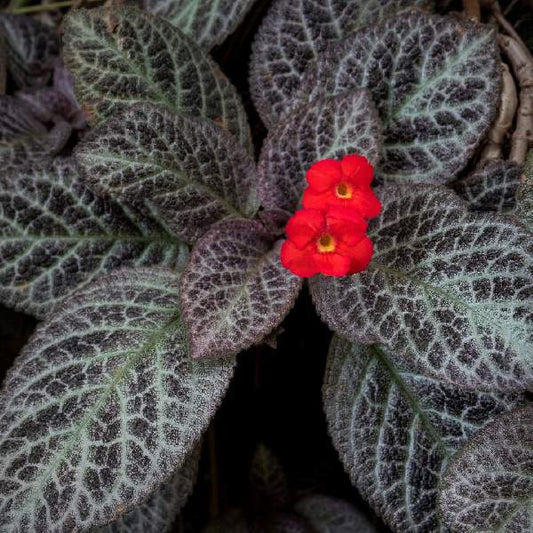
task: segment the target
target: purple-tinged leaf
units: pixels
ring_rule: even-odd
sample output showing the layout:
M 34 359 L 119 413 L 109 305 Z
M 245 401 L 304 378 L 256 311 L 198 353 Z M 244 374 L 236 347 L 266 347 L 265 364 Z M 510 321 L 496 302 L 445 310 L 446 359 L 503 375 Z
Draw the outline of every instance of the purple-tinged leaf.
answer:
M 274 127 L 294 104 L 293 100 L 298 94 L 304 73 L 329 42 L 342 40 L 358 29 L 381 22 L 385 18 L 412 7 L 426 7 L 433 2 L 426 0 L 329 0 L 325 2 L 314 0 L 274 0 L 272 5 L 259 30 L 253 46 L 250 81 L 252 96 L 263 121 L 269 129 Z
M 528 154 L 524 168 L 524 174 L 516 194 L 516 208 L 513 214 L 522 224 L 532 232 L 533 232 L 533 149 Z
M 67 531 L 88 531 L 111 522 L 141 504 L 185 462 L 208 425 L 228 386 L 233 373 L 234 359 L 195 361 L 189 356 L 184 328 L 179 315 L 179 275 L 167 268 L 140 268 L 115 272 L 82 289 L 56 309 L 38 328 L 8 374 L 0 394 L 0 529 L 43 533 L 61 533 Z
M 523 395 L 514 394 L 490 393 L 464 390 L 406 370 L 395 362 L 398 358 L 392 358 L 390 351 L 378 345 L 360 346 L 334 336 L 328 356 L 323 389 L 324 408 L 332 441 L 353 484 L 390 527 L 397 532 L 444 532 L 437 517 L 437 491 L 440 479 L 454 453 L 480 428 L 497 415 L 524 403 Z
M 120 110 L 128 110 L 134 103 L 147 102 L 164 106 L 174 112 L 199 116 L 212 120 L 235 136 L 241 144 L 251 151 L 252 143 L 245 110 L 235 89 L 211 58 L 188 37 L 162 17 L 154 17 L 135 8 L 122 6 L 110 9 L 73 10 L 68 13 L 63 21 L 64 39 L 63 60 L 76 79 L 75 89 L 77 97 L 93 123 L 101 120 Z
M 186 34 L 195 42 L 207 50 L 220 43 L 235 30 L 253 4 L 255 0 L 197 0 L 193 1 L 187 0 L 144 0 L 143 5 L 145 10 L 151 13 L 165 18 Z
M 59 56 L 59 40 L 54 30 L 33 18 L 25 15 L 7 14 L 0 14 L 0 32 L 3 36 L 4 44 L 6 48 L 9 71 L 15 81 L 21 88 L 28 87 L 42 87 L 48 82 Z
M 179 269 L 183 267 L 188 257 L 188 249 L 183 243 L 171 237 L 146 216 L 135 213 L 113 200 L 104 200 L 94 195 L 80 180 L 73 161 L 56 159 L 54 163 L 41 169 L 23 169 L 0 178 L 0 300 L 3 304 L 42 318 L 62 301 L 76 290 L 104 274 L 116 269 L 132 266 L 166 266 Z
M 457 194 L 467 202 L 470 210 L 475 211 L 491 211 L 501 213 L 509 212 L 514 207 L 517 188 L 521 181 L 521 170 L 519 165 L 510 161 L 497 160 L 488 162 L 465 178 L 452 183 L 452 187 Z
M 115 522 L 97 529 L 94 533 L 165 533 L 170 532 L 179 512 L 184 506 L 194 487 L 198 471 L 198 465 L 200 457 L 200 445 L 187 457 L 184 464 L 166 481 L 152 493 L 148 500 L 120 518 Z
M 228 217 L 239 218 L 252 216 L 259 208 L 256 187 L 256 171 L 254 161 L 231 135 L 208 120 L 173 114 L 166 110 L 150 104 L 137 104 L 119 113 L 90 132 L 76 151 L 76 160 L 91 188 L 133 204 L 143 201 L 172 232 L 189 242 L 193 242 L 202 236 L 213 223 Z
M 42 108 L 37 109 L 22 99 L 14 96 L 0 95 L 0 165 L 3 173 L 42 160 L 50 159 L 64 147 L 70 137 L 72 128 L 65 120 L 58 116 L 52 116 L 44 112 Z M 40 121 L 41 113 L 45 113 L 48 119 L 54 120 L 50 126 Z
M 381 151 L 381 136 L 379 119 L 367 90 L 361 90 L 344 95 L 319 100 L 299 107 L 285 118 L 278 126 L 270 131 L 262 149 L 258 166 L 259 180 L 259 193 L 262 205 L 267 209 L 287 210 L 289 213 L 295 211 L 299 204 L 306 185 L 305 174 L 309 167 L 316 161 L 327 158 L 338 158 L 350 153 L 358 153 L 367 157 L 372 164 L 376 164 Z
M 279 325 L 294 303 L 303 282 L 283 267 L 280 262 L 280 241 L 274 243 L 270 234 L 256 221 L 235 220 L 221 223 L 214 227 L 197 243 L 182 277 L 181 288 L 181 302 L 182 316 L 189 333 L 191 356 L 200 359 L 235 355 L 255 344 L 259 343 L 275 328 Z
M 451 531 L 458 531 L 466 533 L 475 533 L 487 531 L 505 533 L 530 533 L 533 529 L 533 405 L 529 405 L 509 413 L 502 414 L 473 436 L 453 459 L 442 480 L 439 498 L 439 507 L 444 521 Z
M 483 25 L 447 17 L 414 12 L 385 20 L 383 24 L 360 30 L 342 42 L 333 44 L 319 57 L 316 70 L 311 68 L 307 79 L 302 85 L 301 98 L 305 100 L 339 94 L 365 87 L 371 92 L 382 122 L 384 139 L 383 158 L 380 163 L 379 174 L 385 182 L 444 183 L 451 181 L 464 168 L 484 137 L 496 115 L 500 99 L 501 77 L 501 63 L 494 29 Z
M 533 330 L 532 326 L 533 244 L 530 233 L 511 218 L 488 213 L 467 212 L 466 204 L 447 188 L 416 185 L 384 186 L 378 193 L 383 206 L 381 216 L 369 223 L 369 237 L 374 243 L 374 257 L 368 269 L 360 274 L 339 278 L 317 276 L 311 279 L 311 291 L 319 313 L 326 323 L 344 338 L 364 344 L 382 343 L 388 346 L 395 357 L 413 371 L 435 379 L 478 390 L 533 390 Z

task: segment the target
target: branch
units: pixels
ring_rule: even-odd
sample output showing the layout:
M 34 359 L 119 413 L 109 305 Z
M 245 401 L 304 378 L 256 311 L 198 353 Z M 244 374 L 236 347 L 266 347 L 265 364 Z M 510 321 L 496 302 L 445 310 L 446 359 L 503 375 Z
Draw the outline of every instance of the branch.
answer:
M 466 14 L 467 18 L 472 19 L 479 22 L 481 15 L 481 11 L 480 7 L 479 0 L 463 0 L 463 9 Z
M 480 156 L 480 160 L 493 160 L 502 158 L 502 144 L 506 134 L 512 126 L 518 103 L 517 93 L 514 80 L 506 64 L 502 62 L 502 90 L 500 98 L 500 103 L 499 112 L 493 126 L 489 132 L 487 142 Z
M 511 140 L 511 150 L 510 159 L 520 164 L 524 163 L 530 143 L 533 141 L 533 59 L 531 55 L 524 45 L 509 36 L 499 35 L 498 40 L 500 47 L 509 60 L 520 89 L 520 101 L 516 121 L 516 127 Z

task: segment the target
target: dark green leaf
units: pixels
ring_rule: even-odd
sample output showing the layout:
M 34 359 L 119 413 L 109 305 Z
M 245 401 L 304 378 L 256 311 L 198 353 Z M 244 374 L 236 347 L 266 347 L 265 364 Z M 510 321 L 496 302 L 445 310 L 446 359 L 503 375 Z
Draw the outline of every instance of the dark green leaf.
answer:
M 102 200 L 81 184 L 72 160 L 57 160 L 54 164 L 41 170 L 25 170 L 0 178 L 0 301 L 9 306 L 42 317 L 66 297 L 70 296 L 77 288 L 112 270 L 127 266 L 147 266 L 158 265 L 182 269 L 188 256 L 187 247 L 167 234 L 147 218 L 138 216 L 115 202 Z
M 256 168 L 253 160 L 231 135 L 207 120 L 172 114 L 166 110 L 150 104 L 137 104 L 121 112 L 92 131 L 84 140 L 76 153 L 77 161 L 91 187 L 113 197 L 119 197 L 133 205 L 142 200 L 171 231 L 190 242 L 199 239 L 214 222 L 230 217 L 249 217 L 257 211 L 258 206 Z
M 492 213 L 471 213 L 454 193 L 443 187 L 405 185 L 384 187 L 378 192 L 383 205 L 382 215 L 370 223 L 369 234 L 375 245 L 374 258 L 368 270 L 360 274 L 341 278 L 314 277 L 311 283 L 312 293 L 319 312 L 328 325 L 346 339 L 365 344 L 376 342 L 387 344 L 398 358 L 418 373 L 465 387 L 489 390 L 514 390 L 533 389 L 532 295 L 533 271 L 533 242 L 529 233 L 509 217 L 499 217 Z
M 388 351 L 377 345 L 363 347 L 335 337 L 330 348 L 323 388 L 324 405 L 330 435 L 352 482 L 389 526 L 399 532 L 433 532 L 441 530 L 437 517 L 437 489 L 440 477 L 453 453 L 477 430 L 499 413 L 513 408 L 523 399 L 517 395 L 466 391 L 402 369 L 395 364 Z
M 178 311 L 178 275 L 167 269 L 147 268 L 118 271 L 84 288 L 56 309 L 36 331 L 8 374 L 0 395 L 0 529 L 43 533 L 86 530 L 111 522 L 145 501 L 155 489 L 182 465 L 201 437 L 227 388 L 233 372 L 234 360 L 196 362 L 189 357 L 185 335 Z

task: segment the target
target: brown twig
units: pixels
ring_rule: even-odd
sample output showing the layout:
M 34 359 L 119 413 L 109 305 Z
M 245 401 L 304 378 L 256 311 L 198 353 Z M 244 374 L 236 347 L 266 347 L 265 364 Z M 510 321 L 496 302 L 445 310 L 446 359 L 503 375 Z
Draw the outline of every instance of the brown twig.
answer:
M 479 22 L 481 16 L 481 12 L 479 0 L 463 0 L 463 9 L 466 14 L 467 18 L 472 19 Z
M 480 156 L 481 161 L 499 159 L 502 157 L 502 145 L 504 137 L 513 125 L 514 118 L 518 103 L 518 98 L 515 83 L 507 65 L 502 62 L 502 90 L 500 98 L 500 105 L 498 115 L 489 133 L 487 142 Z
M 510 62 L 520 90 L 520 95 L 515 130 L 512 136 L 510 159 L 520 164 L 524 163 L 530 143 L 533 141 L 533 58 L 525 46 L 510 36 L 499 35 L 498 40 L 500 47 Z

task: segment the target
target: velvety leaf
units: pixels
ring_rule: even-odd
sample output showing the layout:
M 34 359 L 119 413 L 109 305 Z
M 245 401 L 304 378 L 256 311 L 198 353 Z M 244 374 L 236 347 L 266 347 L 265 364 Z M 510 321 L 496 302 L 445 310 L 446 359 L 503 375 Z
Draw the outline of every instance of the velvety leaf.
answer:
M 271 130 L 263 146 L 258 166 L 259 180 L 259 192 L 262 205 L 268 209 L 282 209 L 292 212 L 297 208 L 306 185 L 305 174 L 308 168 L 316 161 L 327 158 L 337 158 L 350 153 L 359 153 L 366 156 L 375 165 L 381 152 L 381 138 L 379 121 L 368 92 L 361 90 L 337 97 L 323 99 L 300 107 L 290 114 L 275 128 Z
M 144 7 L 149 12 L 164 17 L 190 37 L 196 43 L 208 50 L 221 42 L 235 30 L 253 4 L 255 0 L 197 0 L 193 2 L 189 0 L 144 0 Z
M 463 169 L 482 140 L 496 115 L 500 99 L 501 65 L 494 29 L 473 22 L 413 12 L 407 15 L 387 19 L 383 24 L 358 31 L 344 42 L 332 45 L 318 60 L 316 72 L 310 74 L 302 90 L 302 98 L 344 93 L 362 87 L 368 87 L 383 123 L 384 147 L 379 173 L 385 182 L 444 183 L 450 181 Z
M 468 203 L 470 211 L 491 211 L 501 213 L 509 212 L 515 206 L 515 196 L 521 177 L 521 170 L 519 165 L 510 161 L 497 160 L 488 162 L 465 178 L 452 184 L 452 189 Z
M 531 231 L 533 231 L 533 151 L 529 151 L 524 168 L 524 173 L 522 181 L 517 190 L 516 197 L 516 204 L 515 215 L 518 220 Z
M 369 235 L 375 246 L 374 258 L 368 270 L 360 274 L 341 278 L 314 277 L 311 283 L 312 293 L 319 312 L 328 325 L 346 339 L 365 344 L 376 342 L 387 344 L 413 371 L 465 387 L 489 390 L 514 390 L 533 389 L 533 361 L 531 288 L 533 281 L 533 242 L 529 233 L 509 217 L 499 217 L 492 213 L 470 213 L 463 202 L 452 192 L 443 187 L 405 185 L 384 187 L 379 193 L 383 206 L 381 216 L 370 223 Z
M 517 395 L 468 391 L 407 371 L 395 365 L 388 352 L 378 345 L 364 347 L 335 337 L 330 348 L 323 388 L 324 405 L 330 435 L 353 484 L 390 527 L 399 532 L 432 532 L 441 530 L 436 513 L 437 489 L 440 477 L 453 453 L 478 429 L 498 414 L 516 406 L 523 399 Z
M 97 533 L 165 533 L 170 531 L 180 510 L 182 509 L 193 490 L 197 475 L 200 456 L 200 447 L 198 446 L 187 458 L 183 466 L 176 471 L 169 480 L 165 482 L 151 495 L 149 499 L 112 524 L 98 528 Z
M 34 18 L 24 15 L 0 14 L 0 31 L 3 35 L 7 53 L 9 71 L 16 83 L 21 87 L 40 87 L 46 85 L 51 75 L 59 56 L 59 40 L 53 28 L 48 27 Z
M 75 153 L 77 161 L 91 187 L 114 197 L 120 197 L 132 204 L 142 200 L 170 230 L 191 243 L 202 236 L 213 223 L 228 217 L 249 217 L 258 210 L 255 162 L 232 136 L 208 120 L 172 114 L 165 110 L 149 104 L 138 104 L 120 112 L 90 133 Z
M 210 421 L 231 379 L 234 360 L 199 362 L 191 360 L 187 351 L 185 333 L 178 312 L 178 275 L 167 269 L 148 268 L 118 271 L 84 288 L 58 308 L 39 326 L 6 378 L 0 397 L 0 527 L 6 530 L 49 532 L 86 530 L 108 523 L 141 503 L 184 462 Z
M 288 503 L 289 499 L 289 491 L 287 481 L 284 470 L 277 457 L 265 445 L 260 444 L 254 454 L 250 470 L 249 478 L 250 486 L 248 492 L 254 512 L 258 513 L 265 512 L 269 512 L 280 509 Z
M 294 508 L 296 512 L 303 516 L 313 527 L 316 533 L 373 533 L 377 531 L 368 521 L 362 513 L 349 503 L 338 499 L 327 496 L 313 494 L 305 497 L 298 501 Z
M 49 126 L 43 123 L 36 112 L 35 107 L 14 96 L 0 95 L 0 166 L 4 174 L 21 166 L 34 163 L 44 159 L 49 159 L 64 147 L 71 134 L 71 127 L 63 118 L 48 116 L 54 122 Z
M 318 2 L 314 0 L 274 0 L 274 1 L 257 34 L 253 47 L 250 82 L 252 95 L 256 106 L 265 124 L 270 128 L 274 126 L 293 104 L 293 99 L 298 93 L 304 72 L 329 42 L 343 39 L 356 30 L 376 23 L 403 10 L 413 7 L 427 7 L 431 0 L 334 0 L 326 2 Z
M 64 19 L 64 48 L 63 55 L 66 65 L 75 77 L 75 92 L 84 109 L 95 122 L 119 110 L 127 109 L 136 102 L 149 102 L 162 105 L 176 112 L 202 116 L 212 120 L 236 136 L 243 146 L 251 147 L 250 133 L 245 112 L 237 92 L 210 57 L 178 29 L 162 18 L 148 15 L 132 7 L 115 7 L 111 9 L 71 10 Z
M 454 531 L 468 532 L 495 531 L 506 533 L 525 533 L 533 531 L 533 405 L 528 406 L 499 416 L 474 436 L 454 458 L 443 478 L 439 499 L 440 508 L 444 521 Z
M 141 218 L 116 202 L 103 200 L 97 197 L 80 182 L 73 161 L 59 160 L 48 168 L 18 171 L 14 174 L 0 177 L 0 299 L 3 304 L 42 317 L 72 292 L 103 274 L 121 267 L 158 265 L 182 269 L 188 256 L 187 247 L 167 234 L 147 218 Z
M 181 307 L 184 321 L 188 329 L 191 354 L 193 358 L 217 357 L 234 355 L 260 341 L 279 325 L 294 303 L 301 287 L 302 281 L 283 267 L 280 261 L 280 241 L 273 243 L 271 236 L 260 224 L 254 221 L 235 220 L 220 223 L 209 231 L 196 245 L 182 278 L 181 289 Z

